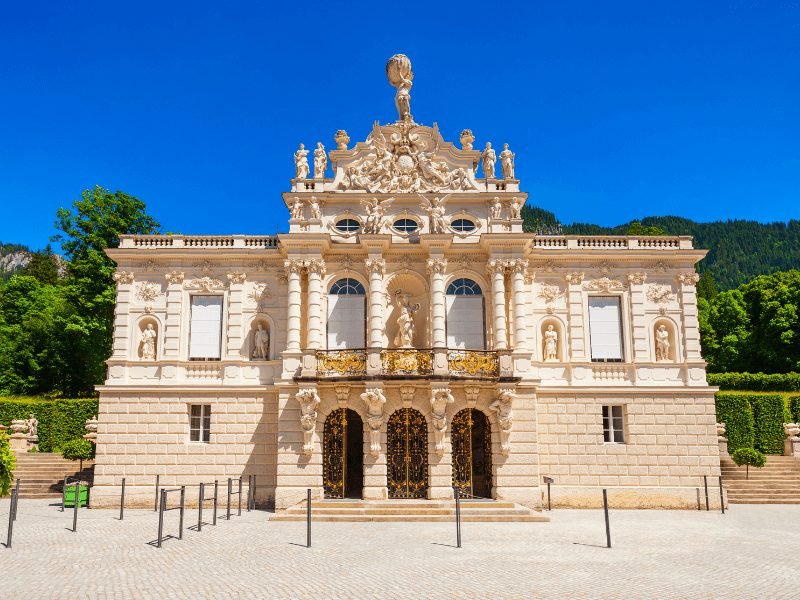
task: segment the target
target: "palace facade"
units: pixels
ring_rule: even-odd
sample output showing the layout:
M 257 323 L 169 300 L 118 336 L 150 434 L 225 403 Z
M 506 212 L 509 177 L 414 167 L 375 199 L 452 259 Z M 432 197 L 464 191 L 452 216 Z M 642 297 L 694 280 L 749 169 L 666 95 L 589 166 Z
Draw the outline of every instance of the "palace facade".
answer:
M 303 500 L 309 487 L 318 498 L 452 498 L 454 485 L 465 495 L 509 500 L 535 508 L 541 506 L 543 477 L 552 477 L 554 505 L 596 506 L 605 487 L 616 506 L 694 507 L 703 476 L 720 475 L 713 390 L 707 385 L 699 338 L 694 265 L 706 254 L 687 237 L 579 236 L 523 232 L 521 210 L 527 198 L 514 174 L 515 155 L 508 149 L 474 148 L 475 135 L 464 129 L 458 146 L 443 139 L 437 127 L 417 124 L 410 113 L 411 68 L 407 58 L 397 54 L 386 67 L 396 92 L 397 122 L 374 126 L 367 139 L 352 146 L 345 130 L 335 133 L 336 149 L 297 150 L 294 177 L 283 197 L 289 217 L 289 233 L 271 236 L 123 236 L 119 247 L 107 252 L 116 263 L 117 300 L 113 348 L 101 393 L 93 504 L 117 504 L 123 476 L 131 502 L 151 505 L 155 475 L 164 487 L 257 475 L 257 501 L 283 509 Z

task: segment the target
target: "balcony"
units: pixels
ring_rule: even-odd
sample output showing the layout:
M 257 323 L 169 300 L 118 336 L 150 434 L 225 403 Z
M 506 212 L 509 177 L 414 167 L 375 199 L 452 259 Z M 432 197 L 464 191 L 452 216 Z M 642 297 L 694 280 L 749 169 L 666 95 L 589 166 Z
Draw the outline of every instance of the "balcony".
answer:
M 381 350 L 381 374 L 391 376 L 423 376 L 434 374 L 433 363 L 434 354 L 432 350 L 402 349 Z
M 343 350 L 316 351 L 317 371 L 317 377 L 362 377 L 367 375 L 367 355 L 365 349 L 347 349 Z
M 463 377 L 498 377 L 500 369 L 497 352 L 493 351 L 461 350 L 449 350 L 447 354 L 447 359 L 449 374 L 454 376 Z

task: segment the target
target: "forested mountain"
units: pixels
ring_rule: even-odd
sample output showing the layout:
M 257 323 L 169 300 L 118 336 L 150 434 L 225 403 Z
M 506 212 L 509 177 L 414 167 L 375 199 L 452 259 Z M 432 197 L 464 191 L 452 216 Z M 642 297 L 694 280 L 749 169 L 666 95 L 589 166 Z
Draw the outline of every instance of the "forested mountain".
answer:
M 643 227 L 660 229 L 667 235 L 693 235 L 695 247 L 709 249 L 709 254 L 697 267 L 702 272 L 709 271 L 719 289 L 733 289 L 759 275 L 799 268 L 800 264 L 800 219 L 787 222 L 761 223 L 755 221 L 733 220 L 702 223 L 675 216 L 654 217 L 644 217 L 640 222 Z M 525 230 L 542 232 L 561 231 L 566 234 L 594 235 L 627 234 L 637 222 L 626 223 L 613 227 L 607 227 L 586 223 L 560 224 L 554 213 L 536 207 L 526 208 L 523 212 Z

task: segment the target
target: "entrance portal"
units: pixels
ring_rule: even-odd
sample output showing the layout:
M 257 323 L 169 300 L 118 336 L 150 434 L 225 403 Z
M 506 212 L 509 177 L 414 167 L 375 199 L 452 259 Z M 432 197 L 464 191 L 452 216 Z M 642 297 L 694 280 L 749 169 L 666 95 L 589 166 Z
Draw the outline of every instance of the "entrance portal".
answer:
M 324 494 L 326 498 L 362 498 L 363 490 L 363 422 L 358 414 L 353 409 L 336 409 L 325 419 L 323 442 L 323 480 Z
M 458 488 L 460 494 L 466 497 L 478 497 L 487 498 L 491 497 L 492 478 L 491 445 L 491 429 L 487 418 L 482 412 L 475 409 L 465 409 L 460 411 L 453 417 L 451 430 L 453 486 Z
M 415 409 L 404 408 L 392 413 L 387 424 L 387 481 L 389 498 L 423 498 L 427 497 L 428 479 L 428 437 L 427 424 L 423 415 Z

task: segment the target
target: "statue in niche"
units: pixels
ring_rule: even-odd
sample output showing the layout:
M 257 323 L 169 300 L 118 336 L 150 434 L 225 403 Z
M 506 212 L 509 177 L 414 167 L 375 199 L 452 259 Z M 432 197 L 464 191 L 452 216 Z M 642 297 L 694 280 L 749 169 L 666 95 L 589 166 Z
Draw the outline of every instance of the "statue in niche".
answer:
M 304 216 L 303 203 L 299 198 L 295 198 L 291 206 L 290 211 L 290 218 L 294 220 L 304 220 Z
M 148 323 L 142 332 L 140 337 L 141 353 L 142 360 L 156 360 L 156 343 L 157 333 L 152 323 Z
M 558 334 L 553 325 L 549 324 L 544 335 L 544 347 L 545 361 L 558 361 Z
M 317 147 L 314 152 L 314 179 L 323 179 L 325 171 L 327 167 L 327 158 L 324 146 L 321 142 L 317 142 Z
M 669 351 L 670 347 L 669 332 L 665 324 L 660 324 L 655 332 L 656 344 L 656 361 L 669 361 Z
M 294 154 L 294 157 L 296 169 L 295 179 L 307 179 L 309 174 L 309 165 L 307 157 L 309 151 L 305 149 L 304 144 L 300 143 L 299 148 Z
M 316 197 L 312 196 L 309 202 L 311 217 L 312 220 L 321 220 L 321 210 L 319 202 Z
M 262 323 L 259 322 L 256 329 L 253 334 L 254 347 L 252 355 L 252 359 L 266 360 L 268 359 L 270 338 L 269 333 L 264 327 Z
M 368 200 L 362 200 L 362 204 L 367 210 L 368 215 L 363 227 L 364 234 L 379 234 L 383 228 L 385 211 L 392 202 L 394 198 L 389 198 L 381 202 L 379 199 L 375 198 L 372 201 Z
M 395 346 L 399 348 L 412 348 L 413 344 L 415 329 L 413 314 L 420 309 L 420 305 L 410 303 L 411 295 L 399 289 L 395 293 L 396 300 L 400 313 L 397 320 L 398 331 L 394 339 Z
M 502 220 L 502 204 L 499 197 L 495 197 L 493 203 L 490 207 L 489 216 L 491 220 Z
M 515 153 L 509 150 L 509 145 L 505 142 L 503 151 L 500 153 L 501 167 L 504 179 L 514 179 L 514 165 Z
M 422 201 L 420 206 L 429 215 L 429 227 L 430 233 L 439 234 L 446 233 L 447 222 L 444 216 L 445 212 L 444 206 L 449 196 L 449 195 L 442 198 L 436 197 L 431 201 L 421 195 Z
M 495 173 L 496 155 L 495 151 L 491 146 L 491 142 L 487 142 L 484 150 L 481 155 L 482 159 L 483 172 L 486 179 L 495 179 Z
M 520 202 L 518 197 L 512 197 L 509 208 L 510 214 L 510 218 L 513 220 L 518 220 L 522 218 L 521 213 L 522 203 Z
M 410 90 L 412 86 L 413 74 L 410 61 L 406 55 L 402 54 L 396 54 L 389 59 L 386 66 L 387 76 L 391 85 L 397 89 L 395 99 L 396 107 L 398 111 L 400 121 L 408 121 L 413 122 L 413 118 L 410 112 Z

